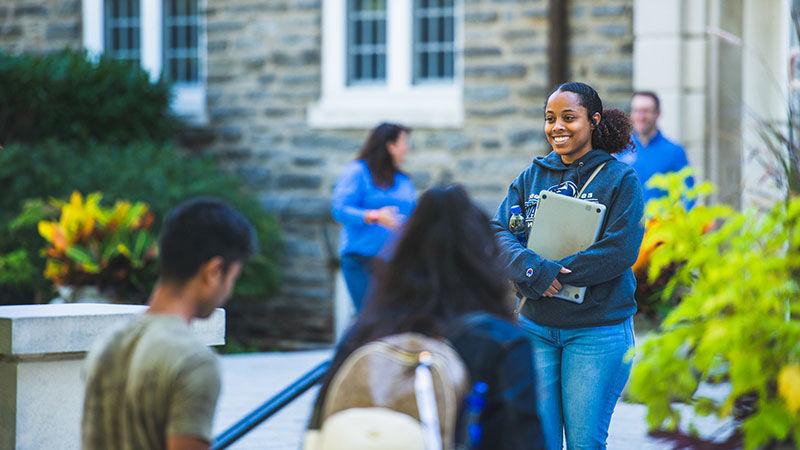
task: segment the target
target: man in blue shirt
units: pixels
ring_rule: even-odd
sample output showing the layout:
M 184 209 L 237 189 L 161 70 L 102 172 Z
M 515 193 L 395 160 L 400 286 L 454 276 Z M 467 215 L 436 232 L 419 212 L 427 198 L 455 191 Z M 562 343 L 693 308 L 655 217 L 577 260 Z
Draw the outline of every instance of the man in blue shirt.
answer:
M 652 91 L 638 91 L 633 94 L 631 101 L 631 119 L 634 130 L 632 139 L 636 147 L 619 155 L 618 159 L 632 166 L 636 172 L 643 189 L 645 204 L 651 199 L 664 196 L 666 194 L 663 190 L 646 187 L 646 183 L 653 175 L 677 171 L 687 166 L 688 162 L 684 148 L 666 138 L 657 127 L 657 121 L 660 115 L 660 98 Z M 695 184 L 691 177 L 687 181 L 687 186 L 691 187 Z M 686 207 L 691 207 L 693 202 L 689 202 Z

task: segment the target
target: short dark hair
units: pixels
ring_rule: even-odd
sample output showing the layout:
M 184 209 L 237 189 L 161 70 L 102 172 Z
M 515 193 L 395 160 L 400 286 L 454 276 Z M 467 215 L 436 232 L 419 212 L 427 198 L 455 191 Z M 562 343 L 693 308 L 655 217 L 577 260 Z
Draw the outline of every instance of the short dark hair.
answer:
M 395 143 L 402 133 L 411 134 L 411 128 L 395 123 L 388 123 L 384 122 L 374 128 L 363 145 L 356 159 L 362 160 L 367 164 L 375 184 L 384 187 L 391 187 L 394 183 L 394 178 L 396 173 L 400 172 L 387 148 L 388 143 Z
M 217 256 L 222 257 L 226 268 L 233 263 L 246 261 L 257 249 L 257 241 L 253 226 L 241 213 L 220 199 L 209 197 L 199 197 L 184 201 L 169 212 L 163 224 L 159 244 L 159 276 L 164 280 L 181 283 L 185 282 L 193 277 L 204 263 Z
M 658 112 L 660 112 L 660 99 L 656 93 L 652 91 L 648 91 L 644 90 L 646 91 L 636 91 L 632 94 L 631 98 L 635 97 L 636 96 L 643 96 L 652 98 L 655 104 L 656 110 Z

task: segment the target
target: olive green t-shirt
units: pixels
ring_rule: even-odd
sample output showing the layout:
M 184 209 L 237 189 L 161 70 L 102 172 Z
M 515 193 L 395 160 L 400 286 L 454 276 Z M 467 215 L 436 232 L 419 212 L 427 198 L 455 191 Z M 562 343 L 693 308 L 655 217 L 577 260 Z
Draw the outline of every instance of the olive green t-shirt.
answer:
M 86 384 L 82 422 L 82 448 L 88 450 L 116 450 L 165 449 L 167 436 L 190 436 L 212 441 L 212 423 L 220 388 L 220 372 L 215 354 L 199 341 L 187 324 L 179 316 L 145 314 L 111 333 L 97 343 L 87 357 L 85 368 Z

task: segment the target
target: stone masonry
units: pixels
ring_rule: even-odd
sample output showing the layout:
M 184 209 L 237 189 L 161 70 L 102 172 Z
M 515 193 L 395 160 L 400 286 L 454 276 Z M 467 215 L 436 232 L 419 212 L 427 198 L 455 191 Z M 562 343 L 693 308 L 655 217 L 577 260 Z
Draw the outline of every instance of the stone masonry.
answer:
M 331 188 L 344 165 L 354 157 L 368 130 L 313 130 L 306 123 L 306 107 L 319 98 L 321 74 L 320 57 L 320 2 L 311 0 L 273 1 L 215 0 L 208 8 L 208 90 L 211 125 L 219 137 L 210 150 L 220 157 L 229 168 L 261 189 L 263 204 L 280 218 L 286 244 L 283 289 L 279 296 L 249 309 L 242 314 L 261 338 L 259 343 L 291 347 L 300 342 L 329 342 L 332 335 L 332 291 L 338 231 L 329 214 Z M 413 148 L 407 167 L 420 191 L 438 182 L 450 181 L 464 183 L 476 199 L 491 213 L 511 181 L 529 162 L 533 155 L 544 153 L 546 144 L 542 131 L 542 108 L 547 92 L 547 2 L 543 0 L 465 0 L 464 5 L 464 127 L 444 130 L 417 128 L 412 135 Z M 632 0 L 573 0 L 571 8 L 571 66 L 573 77 L 594 84 L 608 105 L 625 108 L 632 88 Z
M 17 53 L 21 52 L 42 53 L 67 48 L 81 48 L 81 0 L 3 0 L 0 4 L 0 50 Z
M 253 345 L 281 347 L 308 347 L 333 340 L 332 304 L 338 230 L 329 213 L 332 187 L 344 165 L 353 159 L 369 129 L 319 130 L 308 127 L 306 108 L 321 97 L 321 0 L 207 0 L 208 131 L 215 137 L 205 150 L 218 158 L 225 168 L 257 188 L 264 207 L 276 214 L 282 226 L 285 245 L 283 260 L 283 286 L 279 294 L 258 304 L 231 305 L 230 319 Z M 504 194 L 510 181 L 537 155 L 547 151 L 542 128 L 542 109 L 549 87 L 547 77 L 547 0 L 463 0 L 464 124 L 460 129 L 414 129 L 407 167 L 420 191 L 440 181 L 465 183 L 474 198 L 491 213 Z M 571 74 L 574 79 L 587 81 L 597 88 L 608 106 L 626 107 L 632 84 L 632 0 L 571 0 Z M 80 46 L 80 0 L 6 0 L 0 4 L 0 50 L 41 52 Z

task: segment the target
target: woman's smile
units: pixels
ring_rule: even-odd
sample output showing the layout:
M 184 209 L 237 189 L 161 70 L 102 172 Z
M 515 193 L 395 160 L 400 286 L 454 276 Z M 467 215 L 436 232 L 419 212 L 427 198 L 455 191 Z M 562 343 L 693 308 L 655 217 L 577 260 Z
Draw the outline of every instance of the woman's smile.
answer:
M 551 136 L 552 140 L 554 144 L 560 146 L 564 144 L 569 140 L 569 136 L 567 135 L 560 135 L 558 136 Z

